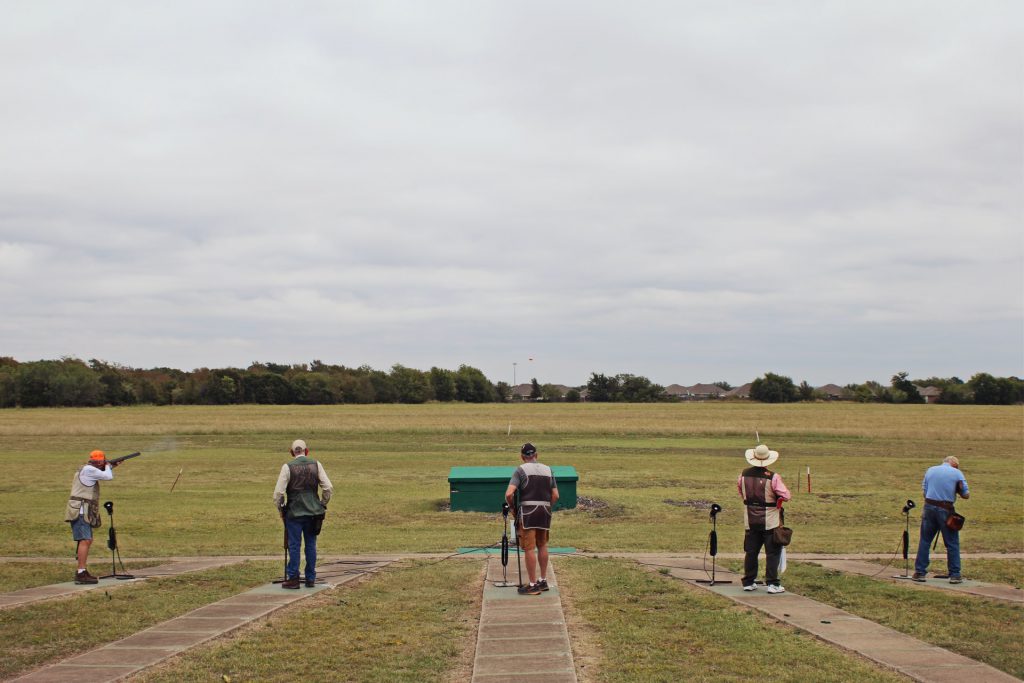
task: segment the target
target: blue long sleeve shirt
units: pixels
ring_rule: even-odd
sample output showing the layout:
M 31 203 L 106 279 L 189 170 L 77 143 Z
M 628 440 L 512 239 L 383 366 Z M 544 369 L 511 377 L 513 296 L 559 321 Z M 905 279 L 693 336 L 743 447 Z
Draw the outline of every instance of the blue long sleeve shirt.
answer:
M 961 471 L 947 463 L 931 467 L 925 473 L 922 484 L 924 498 L 955 503 L 957 492 L 957 484 L 961 483 L 959 493 L 963 496 L 969 495 L 968 485 L 965 477 Z

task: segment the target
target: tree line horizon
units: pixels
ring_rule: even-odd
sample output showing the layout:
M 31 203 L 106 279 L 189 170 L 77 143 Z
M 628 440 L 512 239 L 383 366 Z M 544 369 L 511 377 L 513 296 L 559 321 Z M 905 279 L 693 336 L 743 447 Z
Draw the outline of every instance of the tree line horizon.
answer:
M 20 362 L 11 357 L 0 357 L 0 408 L 127 406 L 132 405 L 210 405 L 259 404 L 300 405 L 451 402 L 485 403 L 516 401 L 511 384 L 490 381 L 481 370 L 465 364 L 454 370 L 436 367 L 423 371 L 396 364 L 387 372 L 364 365 L 356 368 L 314 361 L 308 364 L 253 363 L 247 368 L 201 368 L 189 371 L 165 367 L 138 369 L 95 359 L 87 362 L 77 358 Z M 934 386 L 942 391 L 937 402 L 951 404 L 1008 405 L 1024 402 L 1024 380 L 978 372 L 965 382 L 958 377 L 910 379 L 907 372 L 897 372 L 888 386 L 872 381 L 845 385 L 844 397 L 855 402 L 925 403 L 917 387 Z M 664 387 L 642 376 L 625 373 L 610 375 L 593 372 L 587 384 L 565 390 L 561 385 L 540 383 L 533 377 L 529 399 L 540 402 L 678 402 L 686 399 L 666 395 Z M 788 376 L 767 372 L 752 382 L 748 399 L 766 403 L 830 400 L 828 396 L 804 381 L 798 385 Z M 734 388 L 726 382 L 713 383 L 726 391 Z

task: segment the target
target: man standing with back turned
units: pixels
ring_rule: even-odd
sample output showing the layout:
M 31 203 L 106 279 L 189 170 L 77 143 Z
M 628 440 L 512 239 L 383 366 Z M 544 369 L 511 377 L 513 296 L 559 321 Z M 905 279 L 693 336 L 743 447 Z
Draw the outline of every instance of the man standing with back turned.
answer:
M 959 469 L 959 459 L 954 456 L 949 456 L 944 459 L 942 464 L 931 467 L 925 473 L 922 484 L 925 502 L 922 512 L 919 545 L 915 562 L 915 571 L 911 579 L 918 582 L 925 582 L 929 560 L 929 547 L 937 533 L 941 532 L 947 553 L 947 563 L 949 582 L 955 584 L 962 583 L 959 544 L 959 531 L 948 527 L 947 520 L 954 511 L 954 503 L 958 494 L 964 499 L 969 499 L 968 485 L 964 475 Z
M 299 559 L 301 544 L 305 541 L 305 586 L 314 588 L 316 579 L 317 539 L 326 509 L 334 488 L 321 463 L 308 457 L 309 451 L 303 439 L 293 441 L 290 452 L 292 461 L 283 465 L 276 485 L 273 498 L 284 519 L 288 541 L 288 560 L 285 579 L 281 588 L 298 589 L 301 584 L 299 577 Z M 317 495 L 318 485 L 322 492 L 322 497 Z M 287 492 L 287 505 L 284 499 Z
M 537 449 L 530 443 L 526 443 L 521 450 L 522 464 L 515 471 L 506 490 L 505 499 L 512 509 L 517 509 L 516 521 L 518 541 L 524 552 L 529 584 L 520 586 L 517 592 L 524 595 L 537 595 L 549 589 L 546 579 L 548 564 L 548 541 L 553 508 L 559 497 L 556 480 L 550 467 L 537 461 Z M 517 491 L 519 500 L 518 510 L 515 501 Z M 539 580 L 537 573 L 539 562 Z
M 765 547 L 767 592 L 773 594 L 786 592 L 781 585 L 778 573 L 782 547 L 775 542 L 773 530 L 781 524 L 781 507 L 783 502 L 790 500 L 791 495 L 779 474 L 768 469 L 779 457 L 778 452 L 772 451 L 763 443 L 745 451 L 745 459 L 752 466 L 742 471 L 737 482 L 739 494 L 745 505 L 744 521 L 745 525 L 744 547 L 745 555 L 742 583 L 743 591 L 754 591 L 758 587 L 755 581 L 758 570 L 758 557 L 761 547 Z

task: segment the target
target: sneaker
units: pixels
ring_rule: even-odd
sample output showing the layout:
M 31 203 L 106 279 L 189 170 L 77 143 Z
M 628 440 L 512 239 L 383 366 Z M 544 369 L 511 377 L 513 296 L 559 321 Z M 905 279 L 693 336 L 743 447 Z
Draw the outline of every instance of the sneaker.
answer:
M 316 581 L 315 579 L 311 580 L 306 578 L 305 582 L 305 586 L 311 588 L 315 587 Z
M 963 580 L 961 576 L 950 576 L 949 579 L 949 583 L 954 584 L 959 584 L 963 582 Z
M 756 583 L 752 584 L 743 586 L 743 590 L 746 591 L 754 591 L 758 588 Z
M 548 583 L 546 579 L 542 579 L 537 582 L 536 586 L 542 591 L 549 591 L 549 587 Z
M 767 588 L 767 593 L 772 594 L 780 594 L 785 592 L 785 588 L 780 585 L 769 585 Z
M 916 582 L 926 582 L 926 574 L 924 573 L 916 572 L 912 575 L 911 579 Z
M 518 588 L 518 594 L 523 595 L 538 595 L 542 592 L 538 585 L 534 584 L 535 585 L 523 585 Z
M 281 583 L 281 587 L 285 589 L 299 589 L 301 584 L 300 579 L 297 577 L 293 578 L 289 578 Z
M 88 584 L 98 584 L 98 578 L 93 576 L 87 571 L 76 573 L 74 580 L 75 584 L 83 585 Z

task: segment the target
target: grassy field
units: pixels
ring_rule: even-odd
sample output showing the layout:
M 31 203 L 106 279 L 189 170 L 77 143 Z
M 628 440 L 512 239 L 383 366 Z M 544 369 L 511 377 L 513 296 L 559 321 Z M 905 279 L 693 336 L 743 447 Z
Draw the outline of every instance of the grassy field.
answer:
M 146 407 L 93 409 L 0 410 L 0 461 L 6 474 L 0 486 L 0 555 L 70 557 L 73 545 L 62 515 L 72 475 L 91 449 L 101 448 L 114 455 L 141 449 L 145 455 L 117 468 L 115 482 L 103 483 L 103 500 L 114 500 L 121 553 L 126 559 L 195 554 L 277 554 L 280 550 L 281 525 L 270 500 L 274 482 L 292 438 L 304 438 L 338 488 L 321 539 L 322 553 L 451 551 L 458 547 L 493 544 L 500 538 L 500 520 L 494 515 L 443 511 L 448 499 L 447 475 L 452 466 L 517 465 L 519 444 L 532 440 L 547 464 L 575 466 L 580 476 L 577 493 L 607 506 L 557 513 L 552 543 L 592 550 L 702 552 L 707 533 L 707 512 L 693 505 L 715 500 L 725 507 L 718 519 L 721 551 L 740 551 L 743 531 L 734 478 L 746 466 L 741 452 L 754 444 L 754 431 L 782 455 L 777 468 L 796 494 L 786 520 L 796 531 L 793 552 L 893 552 L 902 531 L 901 507 L 907 497 L 921 502 L 920 482 L 924 469 L 948 454 L 958 454 L 974 495 L 957 507 L 969 520 L 961 538 L 964 551 L 1024 551 L 1024 413 L 1020 407 L 695 403 L 646 405 L 614 404 L 511 405 Z M 805 467 L 811 467 L 813 492 L 806 493 Z M 93 551 L 94 562 L 105 558 L 101 540 Z M 181 478 L 172 494 L 170 487 L 180 470 Z
M 558 560 L 558 572 L 572 606 L 569 623 L 575 657 L 582 681 L 589 683 L 707 681 L 749 681 L 755 678 L 774 681 L 903 681 L 907 679 L 843 651 L 831 647 L 806 634 L 685 583 L 644 570 L 631 562 L 587 559 Z M 754 677 L 751 673 L 751 647 L 766 661 Z

